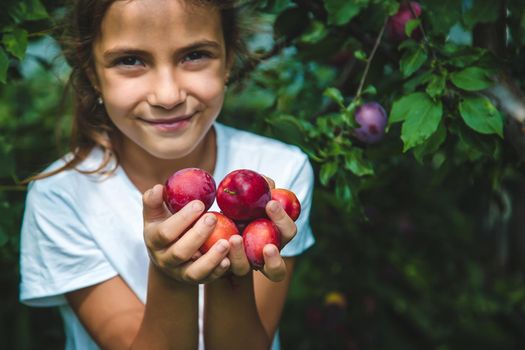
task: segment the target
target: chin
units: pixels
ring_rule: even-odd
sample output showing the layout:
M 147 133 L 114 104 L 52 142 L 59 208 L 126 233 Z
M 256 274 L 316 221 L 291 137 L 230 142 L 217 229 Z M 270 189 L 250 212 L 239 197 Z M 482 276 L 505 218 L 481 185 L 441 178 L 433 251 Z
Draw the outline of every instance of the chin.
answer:
M 174 160 L 183 158 L 189 155 L 195 148 L 194 144 L 190 147 L 174 147 L 166 149 L 159 149 L 148 152 L 153 156 L 159 159 L 166 160 Z

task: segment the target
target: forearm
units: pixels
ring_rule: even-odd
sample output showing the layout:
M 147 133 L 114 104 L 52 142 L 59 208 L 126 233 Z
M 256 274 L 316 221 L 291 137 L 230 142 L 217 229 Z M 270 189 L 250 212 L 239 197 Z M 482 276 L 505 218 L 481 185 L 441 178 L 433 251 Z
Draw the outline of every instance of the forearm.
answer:
M 253 282 L 253 274 L 250 273 L 243 277 L 222 278 L 205 286 L 205 293 L 204 336 L 206 348 L 211 350 L 220 349 L 251 349 L 255 350 L 262 349 L 269 349 L 272 338 L 265 330 L 258 313 L 255 301 Z
M 149 269 L 148 292 L 143 321 L 131 349 L 198 349 L 198 286 L 184 284 L 176 281 L 165 275 L 151 264 Z

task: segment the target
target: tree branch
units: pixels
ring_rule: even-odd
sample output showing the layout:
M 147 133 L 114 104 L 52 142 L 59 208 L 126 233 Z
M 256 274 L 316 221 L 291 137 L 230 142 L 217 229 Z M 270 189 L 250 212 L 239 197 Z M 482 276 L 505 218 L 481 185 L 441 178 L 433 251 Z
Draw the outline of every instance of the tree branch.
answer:
M 386 17 L 383 24 L 381 29 L 380 32 L 377 37 L 370 55 L 367 60 L 367 62 L 356 93 L 355 98 L 355 99 L 359 99 L 361 96 L 362 90 L 372 61 L 375 55 L 382 38 L 388 21 L 388 17 Z

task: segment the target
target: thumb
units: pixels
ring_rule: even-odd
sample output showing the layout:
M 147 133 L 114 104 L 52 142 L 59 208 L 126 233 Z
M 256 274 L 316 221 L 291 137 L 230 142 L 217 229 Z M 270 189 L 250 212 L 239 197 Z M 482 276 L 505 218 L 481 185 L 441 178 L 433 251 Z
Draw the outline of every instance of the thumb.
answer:
M 165 219 L 171 216 L 171 214 L 164 204 L 163 195 L 163 186 L 158 184 L 152 188 L 148 190 L 144 193 L 142 197 L 143 201 L 143 217 L 145 223 L 152 222 Z
M 275 186 L 275 181 L 271 178 L 261 174 L 264 178 L 268 184 L 270 188 L 270 190 L 273 189 L 275 189 L 276 185 Z

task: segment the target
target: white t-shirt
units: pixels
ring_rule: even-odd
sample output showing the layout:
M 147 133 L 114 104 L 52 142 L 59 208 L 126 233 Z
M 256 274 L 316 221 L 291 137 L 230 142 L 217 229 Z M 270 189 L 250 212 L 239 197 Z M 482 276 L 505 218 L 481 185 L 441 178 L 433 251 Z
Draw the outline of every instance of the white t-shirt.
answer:
M 146 299 L 149 258 L 143 240 L 142 200 L 141 195 L 120 166 L 113 175 L 85 175 L 73 170 L 66 171 L 31 184 L 28 192 L 21 234 L 21 270 L 20 301 L 31 306 L 58 306 L 63 319 L 66 336 L 66 349 L 99 349 L 66 302 L 64 294 L 105 281 L 119 274 L 143 303 Z M 295 192 L 302 205 L 301 215 L 297 221 L 298 233 L 281 251 L 282 256 L 296 256 L 315 243 L 308 220 L 312 200 L 313 172 L 307 157 L 296 147 L 271 139 L 215 123 L 217 150 L 216 167 L 213 176 L 218 184 L 229 171 L 245 168 L 257 171 L 273 179 L 277 187 L 288 188 Z M 80 169 L 92 170 L 98 167 L 102 158 L 102 151 L 96 148 L 81 165 Z M 204 349 L 202 338 L 202 285 L 200 291 L 200 349 Z M 56 168 L 64 163 L 60 160 L 52 164 L 47 170 Z M 275 336 L 273 349 L 279 349 L 278 337 Z M 215 202 L 210 210 L 219 210 Z

